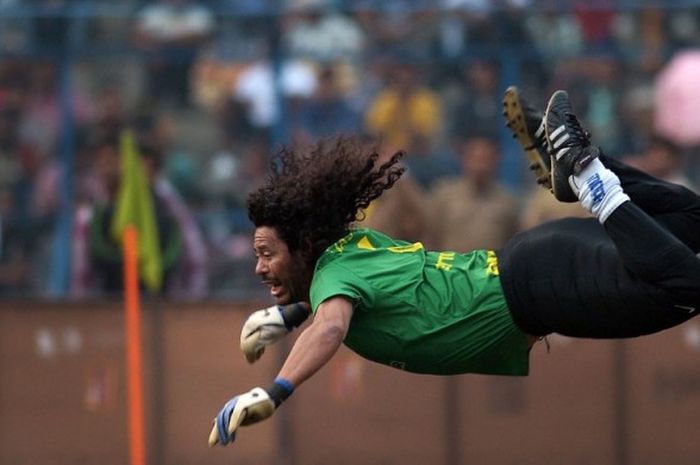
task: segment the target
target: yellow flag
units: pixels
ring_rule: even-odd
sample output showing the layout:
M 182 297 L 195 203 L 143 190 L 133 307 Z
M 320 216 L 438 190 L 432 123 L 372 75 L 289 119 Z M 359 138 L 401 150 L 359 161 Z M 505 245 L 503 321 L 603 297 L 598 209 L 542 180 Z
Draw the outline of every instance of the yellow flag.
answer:
M 138 230 L 138 251 L 139 271 L 142 281 L 148 290 L 156 292 L 162 288 L 163 273 L 160 245 L 159 241 L 158 228 L 152 196 L 143 160 L 138 153 L 134 137 L 130 131 L 126 131 L 121 134 L 120 145 L 121 169 L 122 175 L 111 226 L 111 232 L 114 239 L 122 243 L 124 230 L 128 225 L 132 225 Z

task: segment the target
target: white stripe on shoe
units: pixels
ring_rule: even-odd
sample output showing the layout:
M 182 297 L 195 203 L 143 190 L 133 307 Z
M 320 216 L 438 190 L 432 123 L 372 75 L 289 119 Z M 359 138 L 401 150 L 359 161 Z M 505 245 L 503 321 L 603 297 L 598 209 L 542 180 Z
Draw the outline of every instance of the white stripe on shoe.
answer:
M 556 139 L 559 135 L 560 134 L 565 131 L 566 128 L 563 124 L 560 126 L 554 131 L 550 134 L 549 138 L 552 140 Z
M 570 138 L 570 136 L 568 133 L 564 133 L 563 135 L 556 140 L 553 144 L 553 148 L 558 149 L 564 142 Z
M 566 147 L 564 148 L 559 150 L 556 155 L 556 160 L 558 160 L 570 150 L 570 147 Z

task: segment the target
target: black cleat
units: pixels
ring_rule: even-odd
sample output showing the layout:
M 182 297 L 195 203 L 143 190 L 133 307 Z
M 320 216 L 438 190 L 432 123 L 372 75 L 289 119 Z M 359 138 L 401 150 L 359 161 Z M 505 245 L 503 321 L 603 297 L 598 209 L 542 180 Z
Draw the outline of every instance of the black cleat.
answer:
M 547 151 L 547 144 L 544 125 L 543 113 L 529 104 L 521 95 L 516 86 L 511 86 L 506 89 L 503 101 L 503 114 L 506 120 L 506 124 L 511 131 L 513 136 L 517 140 L 527 156 L 529 168 L 535 173 L 538 184 L 550 190 L 552 190 L 550 158 Z
M 599 156 L 599 149 L 590 144 L 590 134 L 583 129 L 573 111 L 567 92 L 558 89 L 550 98 L 544 117 L 548 151 L 551 158 L 551 183 L 554 196 L 562 202 L 575 202 L 579 199 L 569 184 L 570 176 L 578 174 L 594 159 Z

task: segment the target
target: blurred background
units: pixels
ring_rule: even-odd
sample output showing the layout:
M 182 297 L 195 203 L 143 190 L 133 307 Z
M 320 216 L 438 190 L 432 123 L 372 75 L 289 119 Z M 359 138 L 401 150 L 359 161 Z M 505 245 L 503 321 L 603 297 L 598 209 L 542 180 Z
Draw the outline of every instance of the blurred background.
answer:
M 392 235 L 442 249 L 498 248 L 515 232 L 553 218 L 583 214 L 578 205 L 560 204 L 536 184 L 500 115 L 504 88 L 514 83 L 540 108 L 554 89 L 568 89 L 580 119 L 607 154 L 695 190 L 700 183 L 700 105 L 700 1 L 560 0 L 158 0 L 0 0 L 0 465 L 128 463 L 120 249 L 107 234 L 120 178 L 119 133 L 131 127 L 145 160 L 156 205 L 166 281 L 161 292 L 143 295 L 148 459 L 151 464 L 237 463 L 242 464 L 693 464 L 700 463 L 700 325 L 695 322 L 643 340 L 595 342 L 552 337 L 550 350 L 536 346 L 529 378 L 416 376 L 374 365 L 343 351 L 269 422 L 241 432 L 236 446 L 212 451 L 205 447 L 211 419 L 228 397 L 272 379 L 289 346 L 270 349 L 259 366 L 247 366 L 237 348 L 240 325 L 249 312 L 272 303 L 254 275 L 250 225 L 245 212 L 245 195 L 265 180 L 271 156 L 283 145 L 303 144 L 338 133 L 380 138 L 385 153 L 404 148 L 409 173 L 367 210 L 363 223 Z

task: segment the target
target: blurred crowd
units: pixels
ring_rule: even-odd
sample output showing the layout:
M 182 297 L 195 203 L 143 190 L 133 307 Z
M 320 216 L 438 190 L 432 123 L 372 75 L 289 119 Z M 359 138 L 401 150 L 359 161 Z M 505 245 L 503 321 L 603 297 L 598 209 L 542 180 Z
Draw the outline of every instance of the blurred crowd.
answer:
M 501 121 L 501 98 L 506 85 L 516 84 L 539 106 L 556 87 L 570 90 L 578 115 L 606 152 L 656 175 L 693 188 L 700 180 L 700 157 L 695 144 L 656 129 L 656 79 L 676 51 L 700 44 L 700 6 L 687 2 L 655 2 L 514 0 L 359 0 L 227 0 L 207 1 L 181 0 L 90 2 L 72 0 L 0 1 L 0 296 L 91 298 L 118 292 L 121 286 L 121 256 L 108 231 L 120 176 L 119 135 L 126 127 L 134 130 L 147 167 L 157 210 L 166 277 L 165 296 L 188 299 L 241 297 L 257 290 L 246 210 L 245 195 L 265 179 L 270 158 L 281 145 L 296 145 L 339 134 L 357 134 L 378 140 L 382 157 L 404 149 L 409 173 L 362 214 L 361 223 L 407 240 L 419 240 L 436 249 L 499 248 L 514 232 L 562 215 L 583 215 L 577 205 L 557 204 L 548 192 L 536 187 L 516 149 Z

